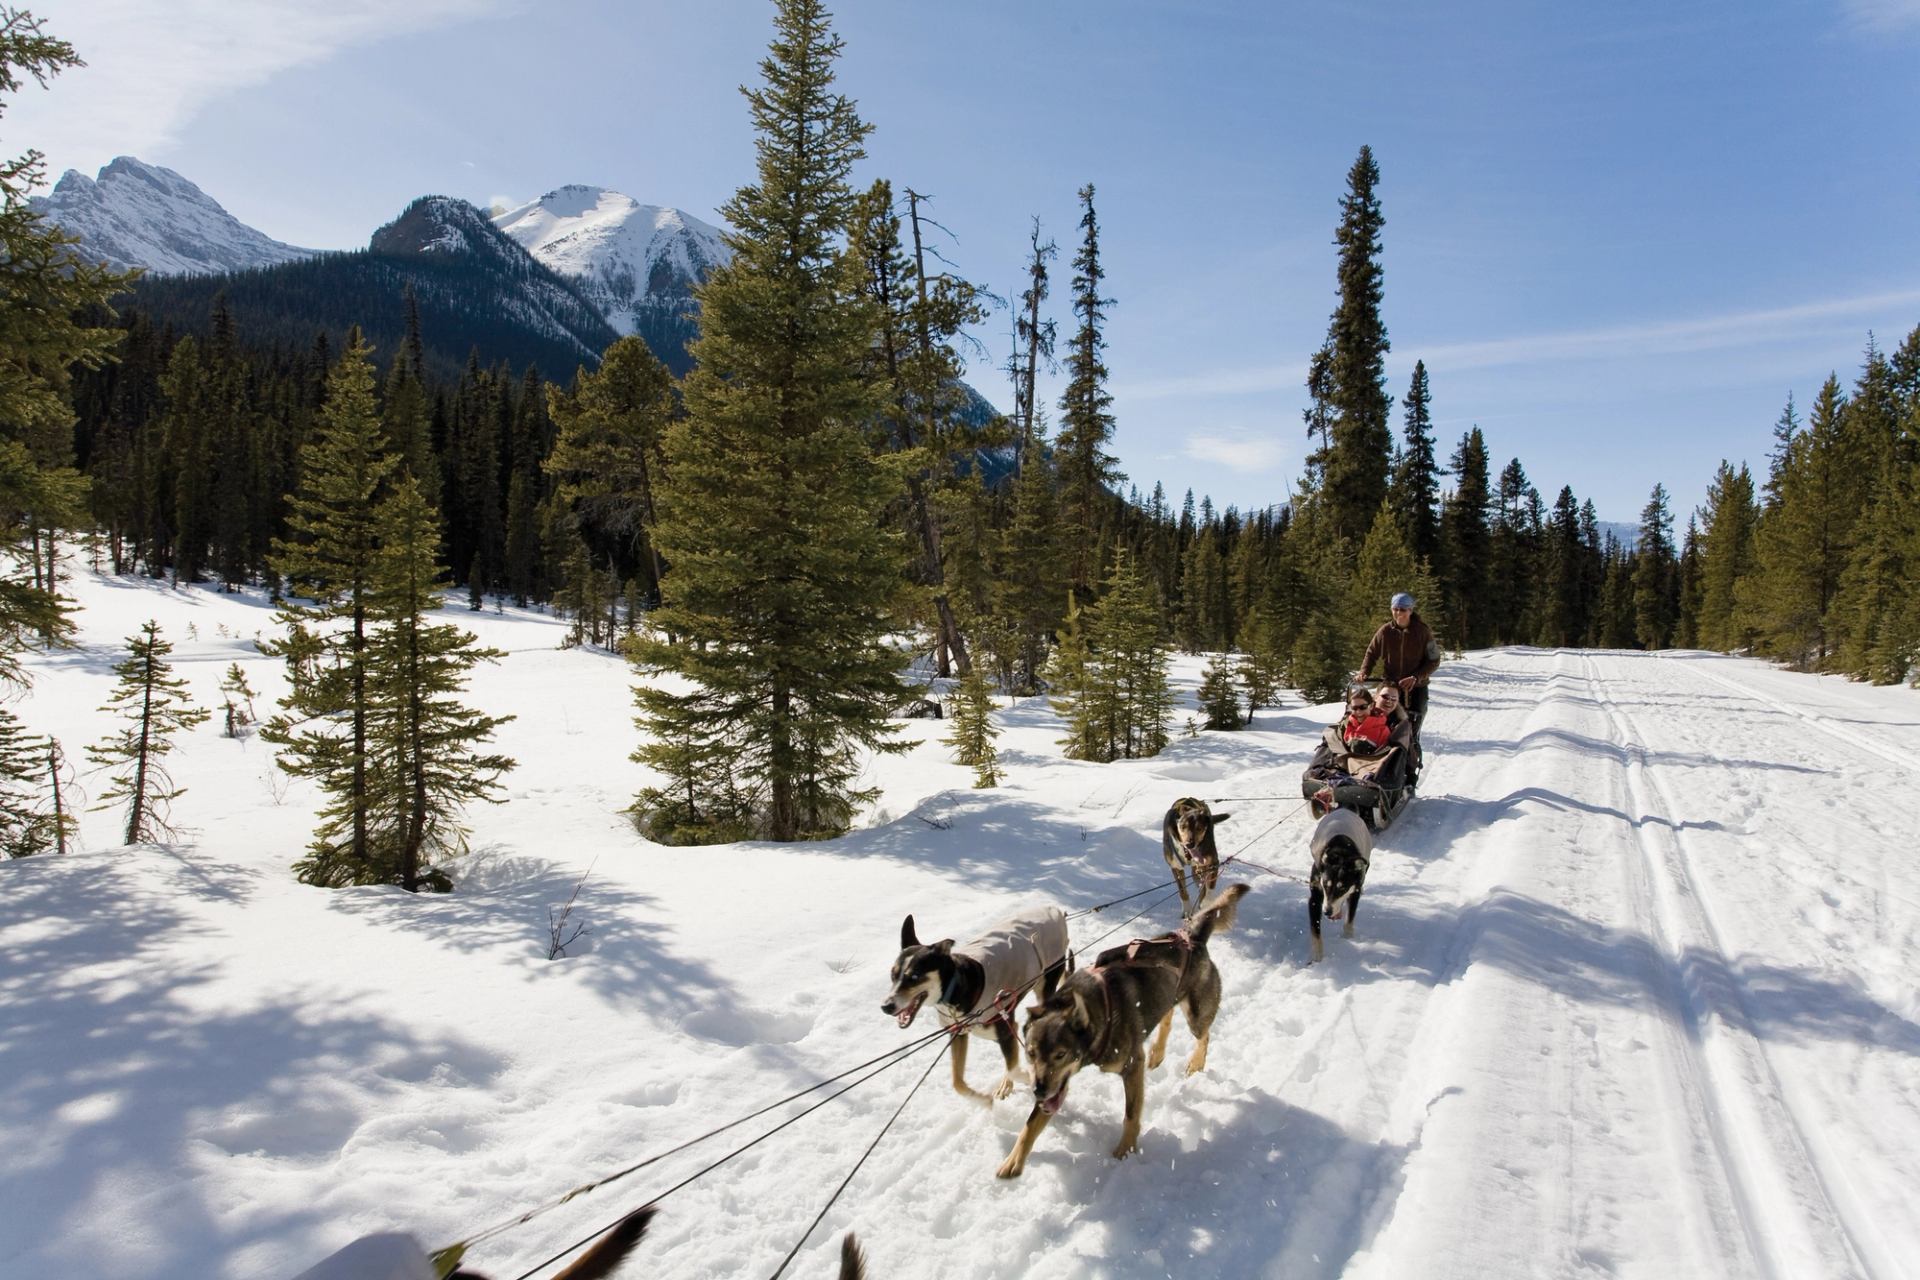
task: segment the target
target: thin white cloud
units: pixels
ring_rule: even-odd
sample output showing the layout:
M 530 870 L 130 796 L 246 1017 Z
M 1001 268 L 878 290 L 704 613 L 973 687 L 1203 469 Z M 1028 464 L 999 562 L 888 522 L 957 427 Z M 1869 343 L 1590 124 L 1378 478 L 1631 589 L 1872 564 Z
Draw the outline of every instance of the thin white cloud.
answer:
M 1436 369 L 1456 370 L 1593 361 L 1643 359 L 1697 351 L 1751 349 L 1805 341 L 1810 328 L 1825 322 L 1873 315 L 1920 305 L 1920 288 L 1764 310 L 1691 319 L 1433 345 L 1396 344 L 1396 353 L 1409 360 L 1418 357 Z M 1146 381 L 1115 387 L 1116 399 L 1152 400 L 1180 396 L 1223 396 L 1298 390 L 1305 380 L 1305 362 L 1218 370 L 1194 375 Z
M 1845 7 L 1856 24 L 1875 31 L 1885 31 L 1903 27 L 1920 26 L 1920 0 L 1844 0 Z
M 53 178 L 70 166 L 90 170 L 123 153 L 148 158 L 164 149 L 199 112 L 226 93 L 260 84 L 283 71 L 323 61 L 345 48 L 519 7 L 521 0 L 326 0 L 51 0 L 32 6 L 48 33 L 71 43 L 87 66 L 65 70 L 46 91 L 29 82 L 8 103 L 2 140 L 9 155 L 33 146 L 47 154 Z
M 1270 438 L 1214 435 L 1203 434 L 1187 437 L 1182 451 L 1189 458 L 1222 466 L 1241 473 L 1263 473 L 1277 470 L 1286 460 L 1286 452 L 1279 443 Z

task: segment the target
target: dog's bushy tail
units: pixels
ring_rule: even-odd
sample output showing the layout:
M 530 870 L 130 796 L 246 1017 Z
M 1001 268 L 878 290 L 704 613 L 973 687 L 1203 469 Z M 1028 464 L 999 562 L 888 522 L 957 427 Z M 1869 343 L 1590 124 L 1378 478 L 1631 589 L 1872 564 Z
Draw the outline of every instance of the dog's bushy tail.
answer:
M 1204 946 L 1213 932 L 1229 930 L 1236 919 L 1239 900 L 1250 891 L 1250 885 L 1243 882 L 1228 886 L 1220 891 L 1195 917 L 1191 926 L 1191 935 L 1196 946 Z
M 839 1280 L 866 1280 L 865 1256 L 853 1232 L 849 1231 L 843 1238 L 842 1244 Z
M 553 1280 L 601 1280 L 615 1272 L 644 1235 L 656 1211 L 651 1207 L 643 1207 L 624 1218 L 577 1260 L 555 1276 Z

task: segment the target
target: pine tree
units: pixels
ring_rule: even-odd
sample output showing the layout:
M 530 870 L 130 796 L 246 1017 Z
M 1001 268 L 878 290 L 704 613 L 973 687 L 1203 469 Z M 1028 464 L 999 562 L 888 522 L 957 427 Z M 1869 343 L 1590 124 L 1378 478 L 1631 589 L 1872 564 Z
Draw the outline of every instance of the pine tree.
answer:
M 638 336 L 628 336 L 608 347 L 597 370 L 580 372 L 570 390 L 548 387 L 546 404 L 559 433 L 544 468 L 554 484 L 554 499 L 572 530 L 589 547 L 589 564 L 640 571 L 650 596 L 657 591 L 665 569 L 655 539 L 665 431 L 676 410 L 672 375 Z
M 858 296 L 858 262 L 840 249 L 854 201 L 846 180 L 868 128 L 833 87 L 832 64 L 842 47 L 817 0 L 781 0 L 763 85 L 747 92 L 758 139 L 758 181 L 740 189 L 726 208 L 734 257 L 701 288 L 701 331 L 686 388 L 687 416 L 667 431 L 658 543 L 670 565 L 656 622 L 684 642 L 639 641 L 641 662 L 690 680 L 692 691 L 647 704 L 648 723 L 663 750 L 682 740 L 725 753 L 739 787 L 765 806 L 760 832 L 776 841 L 837 835 L 870 793 L 855 789 L 859 749 L 897 749 L 888 715 L 901 698 L 896 656 L 883 641 L 896 617 L 903 568 L 900 541 L 880 520 L 893 486 L 870 462 L 862 430 L 876 406 L 860 367 L 878 326 L 871 306 Z
M 1416 559 L 1431 563 L 1439 552 L 1439 483 L 1432 426 L 1430 381 L 1423 360 L 1416 363 L 1405 405 L 1404 446 L 1392 477 L 1391 492 L 1393 506 Z
M 1703 646 L 1724 651 L 1751 646 L 1753 630 L 1752 622 L 1740 615 L 1736 601 L 1736 585 L 1753 571 L 1755 529 L 1759 514 L 1752 477 L 1744 463 L 1737 472 L 1723 459 L 1708 492 L 1701 552 L 1701 594 L 1697 641 Z
M 1443 504 L 1441 527 L 1444 558 L 1441 581 L 1449 623 L 1446 634 L 1455 649 L 1477 648 L 1493 642 L 1489 601 L 1490 495 L 1487 448 L 1481 430 L 1476 426 L 1464 435 L 1449 464 L 1456 485 Z
M 285 773 L 314 779 L 328 797 L 309 856 L 297 865 L 304 882 L 332 886 L 362 882 L 370 874 L 368 746 L 370 660 L 368 652 L 372 580 L 379 535 L 377 510 L 395 469 L 374 406 L 371 349 L 354 334 L 346 353 L 328 376 L 326 403 L 300 456 L 300 486 L 289 502 L 288 538 L 276 544 L 273 565 L 292 593 L 304 593 L 312 603 L 284 602 L 279 618 L 289 626 L 287 658 L 319 648 L 324 655 L 302 679 L 296 672 L 282 710 L 262 728 L 262 737 L 281 748 L 276 763 Z M 308 637 L 295 648 L 294 640 L 302 630 Z
M 1685 649 L 1697 648 L 1703 589 L 1701 570 L 1701 540 L 1696 516 L 1691 515 L 1675 570 L 1675 620 L 1672 643 L 1675 647 Z
M 959 683 L 954 700 L 951 731 L 944 741 L 953 748 L 956 762 L 976 769 L 976 788 L 990 788 L 999 784 L 998 755 L 995 741 L 999 732 L 992 722 L 993 689 L 978 666 Z
M 1846 561 L 1840 509 L 1858 498 L 1843 469 L 1842 418 L 1845 402 L 1836 377 L 1828 376 L 1802 430 L 1791 432 L 1768 486 L 1770 496 L 1755 530 L 1755 569 L 1737 591 L 1741 611 L 1752 618 L 1757 629 L 1756 645 L 1764 652 L 1804 667 L 1822 667 L 1832 650 L 1828 616 Z
M 236 661 L 230 665 L 219 687 L 223 696 L 224 719 L 223 735 L 229 738 L 239 738 L 242 730 L 256 721 L 254 702 L 255 692 L 249 685 L 242 669 Z
M 1068 382 L 1061 399 L 1061 426 L 1057 446 L 1060 493 L 1060 524 L 1068 558 L 1068 582 L 1078 590 L 1087 590 L 1098 572 L 1098 517 L 1107 488 L 1120 478 L 1115 459 L 1108 451 L 1114 430 L 1111 395 L 1106 388 L 1107 371 L 1102 355 L 1106 340 L 1101 326 L 1114 300 L 1100 295 L 1105 272 L 1101 264 L 1093 185 L 1081 188 L 1083 244 L 1073 263 L 1072 309 L 1079 322 L 1069 344 L 1066 366 Z
M 912 237 L 911 255 L 901 243 L 901 223 L 890 184 L 881 179 L 859 200 L 854 218 L 853 250 L 865 268 L 864 289 L 882 323 L 871 357 L 871 372 L 883 402 L 881 450 L 895 455 L 894 462 L 905 475 L 904 520 L 909 543 L 917 549 L 913 576 L 925 587 L 933 612 L 937 676 L 950 677 L 956 663 L 963 675 L 971 665 L 948 585 L 939 496 L 965 456 L 980 442 L 979 434 L 959 422 L 965 395 L 959 380 L 964 367 L 953 345 L 962 330 L 986 318 L 977 288 L 953 273 L 941 272 L 928 279 L 921 207 L 927 198 L 909 189 L 906 193 Z
M 1661 649 L 1671 645 L 1677 610 L 1676 568 L 1672 538 L 1672 519 L 1664 486 L 1657 483 L 1642 514 L 1634 554 L 1633 593 L 1635 622 L 1634 636 L 1644 649 Z
M 1002 538 L 1001 559 L 1003 563 L 995 609 L 1012 631 L 1017 651 L 1017 674 L 1009 692 L 1026 696 L 1037 693 L 1051 635 L 1060 620 L 1069 592 L 1057 516 L 1055 477 L 1051 463 L 1040 447 L 1044 435 L 1032 435 L 1026 462 L 1013 483 L 1012 512 Z
M 76 241 L 29 206 L 29 195 L 46 177 L 41 152 L 30 150 L 16 158 L 0 160 L 0 255 L 6 287 L 0 290 L 0 352 L 4 352 L 5 377 L 0 377 L 0 683 L 25 684 L 17 654 L 35 642 L 53 643 L 72 630 L 57 587 L 50 533 L 84 519 L 86 481 L 72 466 L 74 412 L 68 395 L 73 369 L 95 369 L 110 358 L 121 333 L 98 325 L 92 317 L 108 314 L 107 301 L 132 279 L 88 260 Z M 29 75 L 42 87 L 66 68 L 83 65 L 68 42 L 44 34 L 43 21 L 26 11 L 0 7 L 0 112 Z
M 442 607 L 439 521 L 413 476 L 405 475 L 378 511 L 379 547 L 372 570 L 369 612 L 375 624 L 368 647 L 372 673 L 368 716 L 370 856 L 354 883 L 397 883 L 409 891 L 449 889 L 452 883 L 437 862 L 465 851 L 467 832 L 460 819 L 465 805 L 476 800 L 498 800 L 496 781 L 515 761 L 479 748 L 508 717 L 485 716 L 459 702 L 470 668 L 505 655 L 477 645 L 473 635 L 451 625 L 429 623 L 427 615 Z
M 1240 694 L 1236 682 L 1236 665 L 1226 654 L 1216 654 L 1208 661 L 1198 693 L 1198 698 L 1205 717 L 1204 728 L 1219 730 L 1237 730 L 1247 722 L 1240 714 L 1239 700 Z
M 1039 218 L 1033 218 L 1030 253 L 1027 268 L 1027 286 L 1022 293 L 1014 330 L 1014 397 L 1017 420 L 1015 443 L 1015 478 L 1020 478 L 1041 437 L 1037 401 L 1037 377 L 1042 366 L 1051 371 L 1056 367 L 1053 355 L 1056 337 L 1055 320 L 1041 318 L 1041 308 L 1050 294 L 1050 263 L 1057 254 L 1057 245 L 1050 239 L 1042 244 Z
M 1101 698 L 1099 673 L 1082 626 L 1083 612 L 1074 593 L 1069 591 L 1067 611 L 1046 669 L 1050 706 L 1062 718 L 1067 732 L 1059 741 L 1067 758 L 1098 761 L 1110 760 L 1109 747 L 1112 740 L 1112 706 Z
M 1385 387 L 1384 360 L 1390 346 L 1380 312 L 1383 295 L 1380 233 L 1385 222 L 1375 190 L 1380 173 L 1370 148 L 1364 145 L 1350 170 L 1335 242 L 1339 247 L 1339 303 L 1330 320 L 1327 338 L 1326 401 L 1331 410 L 1324 487 L 1335 532 L 1358 540 L 1370 528 L 1387 489 L 1388 466 L 1393 444 L 1389 423 L 1392 399 Z
M 102 710 L 127 717 L 128 725 L 87 751 L 90 759 L 99 767 L 113 771 L 109 787 L 93 808 L 107 810 L 120 800 L 127 801 L 126 844 L 163 841 L 177 833 L 168 820 L 171 802 L 185 791 L 175 786 L 165 767 L 165 758 L 173 751 L 175 734 L 206 721 L 209 711 L 188 705 L 185 681 L 174 676 L 166 659 L 173 647 L 160 636 L 157 623 L 149 620 L 137 634 L 128 638 L 129 655 L 113 667 L 119 681 Z
M 1578 646 L 1584 639 L 1585 630 L 1583 593 L 1584 547 L 1581 539 L 1579 509 L 1570 486 L 1563 486 L 1555 502 L 1542 563 L 1543 576 L 1538 595 L 1541 605 L 1535 639 L 1537 644 L 1552 647 Z
M 1278 705 L 1278 690 L 1284 665 L 1284 655 L 1277 651 L 1272 639 L 1272 626 L 1265 606 L 1254 608 L 1242 635 L 1243 656 L 1239 665 L 1238 674 L 1247 704 L 1249 723 L 1259 709 Z
M 1121 754 L 1126 758 L 1151 758 L 1167 745 L 1175 698 L 1168 678 L 1169 656 L 1160 630 L 1163 612 L 1131 553 L 1118 554 L 1105 594 L 1096 607 L 1098 616 L 1093 631 L 1095 645 L 1105 648 L 1102 660 L 1117 688 L 1121 717 Z
M 54 749 L 50 740 L 31 736 L 10 709 L 0 705 L 0 858 L 20 858 L 57 849 L 60 842 L 56 815 L 44 812 L 40 789 L 48 777 L 49 753 Z

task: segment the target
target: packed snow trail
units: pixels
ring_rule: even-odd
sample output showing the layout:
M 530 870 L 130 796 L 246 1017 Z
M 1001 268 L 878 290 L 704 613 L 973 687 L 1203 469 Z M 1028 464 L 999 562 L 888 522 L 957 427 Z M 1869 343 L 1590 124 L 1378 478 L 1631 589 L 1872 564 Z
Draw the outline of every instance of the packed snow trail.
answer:
M 1083 1071 L 1019 1181 L 993 1179 L 1031 1103 L 1022 1093 L 990 1110 L 954 1096 L 938 1068 L 811 1234 L 788 1275 L 832 1275 L 840 1232 L 858 1231 L 876 1277 L 1151 1277 L 1862 1276 L 1914 1275 L 1920 1183 L 1920 877 L 1908 832 L 1920 798 L 1920 698 L 1710 655 L 1498 650 L 1447 663 L 1436 680 L 1422 797 L 1380 839 L 1352 940 L 1330 929 L 1325 963 L 1308 967 L 1303 885 L 1252 870 L 1238 925 L 1211 944 L 1226 990 L 1206 1072 L 1184 1078 L 1185 1026 L 1149 1080 L 1139 1156 L 1114 1162 L 1122 1098 L 1117 1079 Z M 263 746 L 195 730 L 176 759 L 190 844 L 112 850 L 114 813 L 84 815 L 87 854 L 0 865 L 0 1274 L 283 1280 L 357 1234 L 399 1227 L 437 1247 L 507 1218 L 915 1038 L 878 1011 L 904 914 L 929 938 L 960 934 L 1035 896 L 1075 911 L 1165 880 L 1158 823 L 1177 796 L 1235 797 L 1220 847 L 1294 878 L 1307 869 L 1297 778 L 1330 707 L 1263 710 L 1249 731 L 1178 737 L 1161 758 L 1102 766 L 1062 760 L 1058 719 L 1038 699 L 996 712 L 1007 785 L 979 792 L 928 723 L 904 726 L 914 749 L 869 765 L 881 812 L 838 842 L 665 850 L 640 842 L 618 813 L 639 785 L 624 663 L 554 646 L 563 627 L 535 614 L 454 614 L 509 657 L 476 675 L 472 698 L 507 724 L 510 803 L 475 812 L 476 846 L 449 897 L 305 889 L 288 872 L 312 831 L 313 792 L 272 782 Z M 641 1251 L 643 1274 L 700 1280 L 772 1274 L 927 1067 L 919 1054 L 668 1197 Z M 114 650 L 145 617 L 158 617 L 203 705 L 233 660 L 271 703 L 282 676 L 249 642 L 267 620 L 260 600 L 78 575 L 83 647 L 40 659 L 22 719 L 76 749 L 100 738 Z M 469 1265 L 509 1277 L 782 1122 L 803 1101 L 486 1240 Z M 548 911 L 565 903 L 590 865 L 576 908 L 591 930 L 567 958 L 548 962 Z M 1072 923 L 1083 948 L 1150 897 Z M 1177 924 L 1173 899 L 1119 937 Z M 1186 714 L 1202 662 L 1177 660 Z M 969 1064 L 976 1085 L 999 1068 L 989 1047 Z

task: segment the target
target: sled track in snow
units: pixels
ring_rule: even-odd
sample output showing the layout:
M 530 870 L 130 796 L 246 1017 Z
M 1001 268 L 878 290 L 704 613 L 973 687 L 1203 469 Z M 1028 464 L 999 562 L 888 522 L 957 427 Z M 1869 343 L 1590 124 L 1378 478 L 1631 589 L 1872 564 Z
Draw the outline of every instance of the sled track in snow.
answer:
M 1716 684 L 1762 704 L 1769 708 L 1801 720 L 1811 727 L 1837 740 L 1867 751 L 1876 759 L 1903 767 L 1914 773 L 1920 773 L 1920 755 L 1877 740 L 1869 735 L 1833 723 L 1828 719 L 1756 690 L 1742 683 L 1696 664 L 1687 666 L 1690 671 Z
M 1816 1130 L 1804 1125 L 1758 1037 L 1708 902 L 1691 870 L 1685 831 L 1674 818 L 1671 798 L 1648 763 L 1644 737 L 1630 714 L 1610 697 L 1595 658 L 1581 655 L 1591 696 L 1607 717 L 1615 743 L 1624 751 L 1627 794 L 1642 816 L 1631 823 L 1649 881 L 1650 929 L 1659 952 L 1670 962 L 1684 1023 L 1677 1038 L 1686 1087 L 1696 1098 L 1759 1274 L 1781 1280 L 1810 1276 L 1889 1277 L 1904 1274 L 1848 1190 L 1843 1163 L 1824 1151 Z

